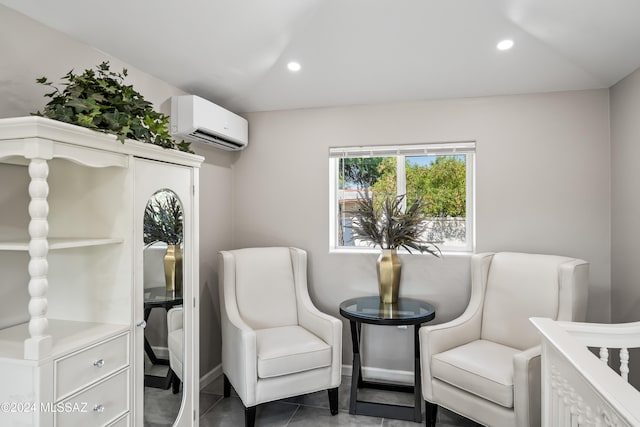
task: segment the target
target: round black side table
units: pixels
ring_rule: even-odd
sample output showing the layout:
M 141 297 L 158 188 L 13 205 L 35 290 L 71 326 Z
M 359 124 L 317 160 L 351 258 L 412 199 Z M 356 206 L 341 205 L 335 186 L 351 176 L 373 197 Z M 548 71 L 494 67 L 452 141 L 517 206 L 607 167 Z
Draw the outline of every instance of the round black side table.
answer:
M 378 296 L 368 296 L 346 300 L 340 304 L 340 314 L 350 321 L 353 352 L 352 379 L 349 413 L 372 416 L 392 418 L 417 422 L 422 422 L 421 404 L 421 386 L 419 329 L 422 324 L 435 318 L 435 308 L 424 301 L 408 298 L 399 298 L 397 303 L 391 304 L 383 304 Z M 363 380 L 362 375 L 360 348 L 361 329 L 362 323 L 377 325 L 388 325 L 395 326 L 414 325 L 414 385 L 401 385 L 375 382 Z M 409 406 L 363 401 L 358 400 L 357 393 L 359 388 L 371 388 L 385 390 L 406 392 L 414 394 L 414 407 Z

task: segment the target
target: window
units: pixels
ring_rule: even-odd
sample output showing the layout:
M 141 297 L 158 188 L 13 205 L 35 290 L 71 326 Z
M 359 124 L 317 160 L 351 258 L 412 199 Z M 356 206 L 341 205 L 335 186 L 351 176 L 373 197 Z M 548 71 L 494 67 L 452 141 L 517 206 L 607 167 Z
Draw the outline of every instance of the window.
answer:
M 405 195 L 404 203 L 411 203 L 421 197 L 425 203 L 424 214 L 428 224 L 424 241 L 435 242 L 442 251 L 472 251 L 474 242 L 473 229 L 473 185 L 475 142 L 446 143 L 410 145 L 330 148 L 330 249 L 363 250 L 371 245 L 353 238 L 351 228 L 353 213 L 359 197 L 375 197 L 381 195 Z

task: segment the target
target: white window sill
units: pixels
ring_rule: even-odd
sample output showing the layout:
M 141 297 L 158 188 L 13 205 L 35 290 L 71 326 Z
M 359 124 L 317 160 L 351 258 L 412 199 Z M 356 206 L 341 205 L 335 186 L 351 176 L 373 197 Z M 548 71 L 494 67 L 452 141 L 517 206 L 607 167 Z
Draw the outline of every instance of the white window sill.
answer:
M 354 255 L 367 254 L 379 254 L 381 250 L 380 248 L 329 248 L 329 254 L 350 254 Z M 474 252 L 466 249 L 456 250 L 449 249 L 441 250 L 442 256 L 471 256 Z M 406 255 L 429 256 L 433 256 L 427 252 L 421 253 L 418 251 L 414 251 L 413 253 L 409 253 L 407 250 L 402 249 L 398 250 L 398 255 Z

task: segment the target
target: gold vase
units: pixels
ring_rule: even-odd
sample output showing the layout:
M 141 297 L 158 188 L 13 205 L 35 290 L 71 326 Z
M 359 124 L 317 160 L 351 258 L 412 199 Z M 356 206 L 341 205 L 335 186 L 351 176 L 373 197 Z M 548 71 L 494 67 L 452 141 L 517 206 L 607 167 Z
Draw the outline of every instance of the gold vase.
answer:
M 398 299 L 401 270 L 401 263 L 397 253 L 396 249 L 383 249 L 377 261 L 377 273 L 379 288 L 380 299 L 382 303 L 387 304 L 397 303 Z
M 183 278 L 183 267 L 182 269 L 183 259 L 180 245 L 167 245 L 167 250 L 164 256 L 164 266 L 166 286 L 166 291 L 175 295 L 181 295 Z

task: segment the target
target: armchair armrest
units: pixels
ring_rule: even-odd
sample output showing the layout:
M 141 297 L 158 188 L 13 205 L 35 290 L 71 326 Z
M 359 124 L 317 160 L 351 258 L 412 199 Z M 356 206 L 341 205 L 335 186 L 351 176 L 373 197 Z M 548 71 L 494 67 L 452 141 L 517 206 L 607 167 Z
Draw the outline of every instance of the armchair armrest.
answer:
M 241 318 L 237 305 L 234 285 L 235 277 L 235 268 L 233 258 L 230 253 L 222 251 L 219 257 L 219 288 L 220 300 L 223 349 L 222 354 L 223 372 L 227 375 L 246 407 L 255 405 L 256 400 L 255 392 L 257 381 L 257 340 L 255 331 Z M 225 278 L 225 270 L 231 273 Z
M 423 397 L 431 402 L 433 398 L 432 385 L 431 359 L 434 354 L 440 353 L 476 340 L 480 338 L 481 318 L 479 307 L 469 310 L 473 307 L 468 307 L 466 311 L 459 317 L 451 321 L 437 325 L 421 327 L 419 331 L 420 351 L 421 356 L 420 359 L 422 375 L 422 383 Z
M 332 347 L 332 364 L 331 387 L 337 387 L 341 381 L 342 353 L 342 331 L 343 325 L 341 321 L 334 317 L 320 311 L 312 302 L 308 292 L 306 270 L 306 252 L 300 249 L 294 248 L 290 248 L 292 256 L 292 262 L 296 291 L 298 314 L 298 324 L 308 330 L 320 338 Z
M 316 308 L 311 299 L 308 291 L 306 266 L 307 264 L 307 256 L 305 251 L 297 248 L 290 248 L 296 293 L 298 317 L 298 324 L 316 335 L 332 346 L 336 343 L 341 343 L 342 337 L 342 322 L 334 317 L 322 312 Z
M 299 321 L 300 325 L 314 334 L 331 346 L 332 350 L 332 363 L 330 387 L 339 387 L 341 380 L 342 358 L 342 329 L 343 325 L 341 321 L 331 316 L 321 312 L 312 306 L 299 314 Z
M 421 359 L 428 362 L 422 365 L 429 365 L 431 355 L 440 353 L 480 338 L 482 315 L 482 310 L 489 266 L 493 255 L 492 253 L 475 254 L 471 261 L 471 293 L 469 302 L 464 312 L 457 318 L 445 323 L 431 326 L 425 326 L 420 329 Z M 423 372 L 428 372 L 430 377 L 430 369 L 426 366 L 422 366 Z
M 342 342 L 342 322 L 336 318 L 320 311 L 316 307 L 312 305 L 310 299 L 309 299 L 308 303 L 303 303 L 304 309 L 299 311 L 299 324 L 332 346 Z
M 177 306 L 170 309 L 167 313 L 167 327 L 168 333 L 183 328 L 183 306 Z
M 430 355 L 437 354 L 468 343 L 480 338 L 480 321 L 479 316 L 470 315 L 466 316 L 467 311 L 463 315 L 449 322 L 431 326 L 424 326 L 420 328 L 421 355 Z
M 516 425 L 521 426 L 529 425 L 534 426 L 540 425 L 541 391 L 541 346 L 537 345 L 514 355 L 513 360 L 513 364 L 514 372 L 513 376 L 514 394 L 514 409 L 516 420 Z
M 420 359 L 422 374 L 422 392 L 425 399 L 433 402 L 433 397 L 431 365 L 431 359 L 434 355 L 465 344 L 480 338 L 481 330 L 482 310 L 489 267 L 493 254 L 489 253 L 473 255 L 471 262 L 471 270 L 472 274 L 471 281 L 471 294 L 469 304 L 461 316 L 448 322 L 437 325 L 421 327 L 419 336 L 421 355 Z
M 223 362 L 223 370 L 230 380 L 239 396 L 241 397 L 246 406 L 254 406 L 256 399 L 255 393 L 257 381 L 257 340 L 255 331 L 246 325 L 241 319 L 231 317 L 227 320 L 222 320 L 222 339 L 224 343 L 222 356 Z
M 486 281 L 486 274 L 482 274 L 486 271 L 488 264 L 486 259 L 490 259 L 490 255 L 482 258 L 477 257 L 476 263 L 481 264 L 483 261 L 487 266 L 483 268 L 477 268 L 475 274 L 479 277 L 473 277 L 471 294 L 469 304 L 463 313 L 458 317 L 448 322 L 431 326 L 425 326 L 420 329 L 421 361 L 423 361 L 422 372 L 428 374 L 424 377 L 431 380 L 430 369 L 430 360 L 431 356 L 468 343 L 480 338 L 481 330 L 482 312 L 482 308 L 484 300 L 484 292 Z

